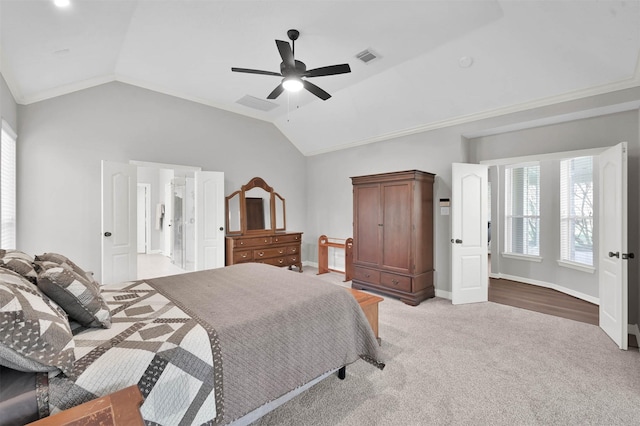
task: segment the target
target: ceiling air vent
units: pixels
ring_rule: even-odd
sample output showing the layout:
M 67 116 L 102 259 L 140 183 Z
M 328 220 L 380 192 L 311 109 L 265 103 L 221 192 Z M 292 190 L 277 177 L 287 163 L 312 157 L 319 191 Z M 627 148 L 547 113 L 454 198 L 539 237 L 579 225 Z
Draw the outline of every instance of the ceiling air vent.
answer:
M 269 111 L 279 106 L 279 104 L 261 99 L 249 95 L 245 95 L 245 96 L 238 100 L 237 103 L 245 106 L 263 111 Z
M 368 63 L 373 60 L 379 58 L 379 55 L 375 53 L 371 50 L 367 49 L 357 54 L 356 57 L 365 63 Z

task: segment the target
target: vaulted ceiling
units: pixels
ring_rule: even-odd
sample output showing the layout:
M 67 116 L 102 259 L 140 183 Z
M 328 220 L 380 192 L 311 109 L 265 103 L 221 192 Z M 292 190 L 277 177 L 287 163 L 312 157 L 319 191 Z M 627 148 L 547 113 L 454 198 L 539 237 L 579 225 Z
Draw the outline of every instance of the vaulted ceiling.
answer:
M 640 1 L 503 1 L 485 0 L 463 1 L 352 1 L 72 0 L 68 8 L 55 7 L 52 0 L 0 0 L 0 48 L 2 73 L 18 103 L 28 104 L 111 81 L 120 81 L 274 123 L 305 156 L 471 120 L 640 85 L 638 58 L 640 50 Z M 231 66 L 279 72 L 280 58 L 274 39 L 287 40 L 287 29 L 296 28 L 301 34 L 295 45 L 295 56 L 310 68 L 348 62 L 352 73 L 313 78 L 312 82 L 333 95 L 325 102 L 308 92 L 284 93 L 274 101 L 265 98 L 281 82 L 279 77 L 231 72 Z M 378 57 L 366 64 L 355 56 L 367 49 Z

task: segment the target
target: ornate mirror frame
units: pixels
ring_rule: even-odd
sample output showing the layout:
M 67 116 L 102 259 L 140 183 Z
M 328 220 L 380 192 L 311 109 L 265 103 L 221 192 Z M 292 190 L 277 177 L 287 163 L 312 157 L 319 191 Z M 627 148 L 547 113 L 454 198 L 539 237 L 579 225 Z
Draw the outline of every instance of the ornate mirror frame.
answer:
M 255 177 L 246 184 L 242 186 L 240 190 L 234 192 L 225 198 L 226 218 L 226 225 L 227 235 L 259 235 L 274 234 L 277 232 L 282 232 L 286 230 L 286 218 L 285 199 L 277 193 L 260 177 Z M 264 205 L 263 210 L 264 229 L 251 229 L 250 224 L 254 222 L 248 217 L 247 200 L 256 199 L 253 197 L 247 197 L 247 192 L 256 188 L 261 189 L 266 192 L 269 202 L 268 206 Z

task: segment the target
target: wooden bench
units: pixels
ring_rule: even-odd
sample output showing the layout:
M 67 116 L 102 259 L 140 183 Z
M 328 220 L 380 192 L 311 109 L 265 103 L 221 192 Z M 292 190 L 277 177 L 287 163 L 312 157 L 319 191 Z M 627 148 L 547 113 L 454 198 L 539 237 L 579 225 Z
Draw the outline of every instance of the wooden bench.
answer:
M 384 300 L 383 298 L 375 295 L 350 288 L 347 288 L 352 294 L 358 302 L 370 324 L 376 338 L 380 343 L 378 324 L 378 303 Z

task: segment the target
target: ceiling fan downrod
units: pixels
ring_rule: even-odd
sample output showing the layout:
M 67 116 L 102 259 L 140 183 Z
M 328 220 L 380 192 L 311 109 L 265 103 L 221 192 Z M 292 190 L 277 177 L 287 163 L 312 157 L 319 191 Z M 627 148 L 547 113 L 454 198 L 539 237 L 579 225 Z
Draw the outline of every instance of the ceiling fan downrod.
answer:
M 292 41 L 292 54 L 295 59 L 295 42 L 299 37 L 300 34 L 298 30 L 294 29 L 287 30 L 287 34 L 288 38 Z

